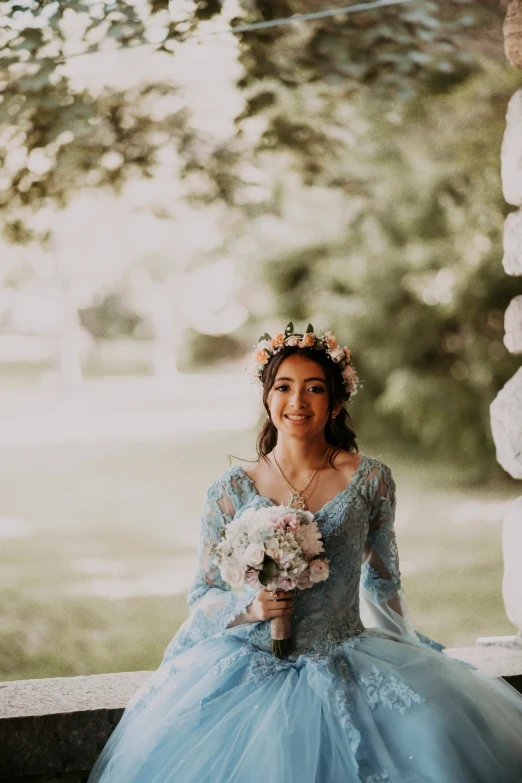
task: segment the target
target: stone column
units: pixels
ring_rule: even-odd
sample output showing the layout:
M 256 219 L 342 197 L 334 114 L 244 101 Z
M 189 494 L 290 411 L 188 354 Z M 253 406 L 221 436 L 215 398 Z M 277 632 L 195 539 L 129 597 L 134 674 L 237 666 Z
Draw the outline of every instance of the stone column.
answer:
M 511 98 L 508 107 L 501 156 L 502 187 L 505 200 L 518 209 L 508 216 L 505 223 L 503 267 L 508 275 L 522 276 L 522 90 L 518 90 Z M 481 638 L 476 641 L 480 644 L 498 644 L 522 649 L 522 495 L 513 503 L 504 521 L 503 536 L 504 577 L 502 587 L 502 593 L 507 617 L 520 630 L 515 636 Z M 492 431 L 496 446 L 498 463 L 514 478 L 522 480 L 522 366 L 500 391 L 490 408 Z M 522 71 L 522 0 L 511 0 L 507 12 L 504 28 L 505 51 L 510 64 Z M 510 302 L 505 315 L 505 344 L 509 351 L 516 355 L 522 355 L 522 296 L 517 296 Z

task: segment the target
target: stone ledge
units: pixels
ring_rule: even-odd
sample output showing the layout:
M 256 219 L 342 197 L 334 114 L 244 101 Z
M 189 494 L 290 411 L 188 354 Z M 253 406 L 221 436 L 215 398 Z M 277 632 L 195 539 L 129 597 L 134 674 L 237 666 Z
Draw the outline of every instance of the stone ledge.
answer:
M 129 699 L 148 677 L 150 672 L 129 672 L 68 678 L 54 678 L 0 683 L 0 781 L 7 783 L 84 783 L 93 764 L 118 722 Z M 503 677 L 522 694 L 522 651 L 500 647 L 477 646 L 464 648 L 452 648 L 445 651 L 446 655 L 469 662 L 497 677 Z
M 122 709 L 136 690 L 143 684 L 151 672 L 142 671 L 59 678 L 52 678 L 5 682 L 0 682 L 0 721 L 10 718 L 19 718 L 45 716 L 56 714 L 89 711 Z
M 83 780 L 118 722 L 129 699 L 148 676 L 150 672 L 132 672 L 65 678 L 54 678 L 0 683 L 0 780 L 22 779 L 27 778 L 36 783 L 36 776 L 43 776 L 42 781 L 52 781 L 55 774 L 61 773 L 60 779 L 72 783 Z M 72 773 L 72 778 L 64 778 L 62 773 Z M 75 777 L 80 772 L 84 775 Z

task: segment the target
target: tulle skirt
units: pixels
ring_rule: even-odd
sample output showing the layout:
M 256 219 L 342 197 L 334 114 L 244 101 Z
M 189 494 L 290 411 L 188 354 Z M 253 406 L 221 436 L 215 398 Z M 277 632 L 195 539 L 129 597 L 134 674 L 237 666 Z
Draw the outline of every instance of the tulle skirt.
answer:
M 522 696 L 506 682 L 393 634 L 368 630 L 326 654 L 302 655 L 293 661 L 277 659 L 235 635 L 231 629 L 203 641 L 162 664 L 130 704 L 94 768 L 88 783 L 362 783 L 522 783 Z

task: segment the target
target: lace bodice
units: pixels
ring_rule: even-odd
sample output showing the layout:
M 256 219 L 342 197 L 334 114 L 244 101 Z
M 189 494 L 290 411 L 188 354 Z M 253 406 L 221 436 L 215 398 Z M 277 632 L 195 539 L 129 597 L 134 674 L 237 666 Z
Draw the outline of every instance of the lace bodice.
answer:
M 329 579 L 303 591 L 296 591 L 292 625 L 294 656 L 326 652 L 365 632 L 362 613 L 371 626 L 393 631 L 438 648 L 443 647 L 415 632 L 407 614 L 401 583 L 394 525 L 395 505 L 395 484 L 389 468 L 378 460 L 362 455 L 357 470 L 349 484 L 314 514 L 323 535 L 326 555 L 331 563 Z M 239 465 L 225 471 L 208 489 L 202 517 L 197 573 L 188 595 L 190 616 L 167 650 L 167 656 L 193 645 L 205 637 L 220 633 L 233 634 L 264 650 L 270 650 L 270 622 L 237 624 L 236 618 L 243 613 L 257 593 L 253 587 L 234 592 L 223 580 L 211 557 L 212 544 L 219 541 L 225 525 L 245 508 L 274 505 L 273 501 L 259 494 L 253 481 Z

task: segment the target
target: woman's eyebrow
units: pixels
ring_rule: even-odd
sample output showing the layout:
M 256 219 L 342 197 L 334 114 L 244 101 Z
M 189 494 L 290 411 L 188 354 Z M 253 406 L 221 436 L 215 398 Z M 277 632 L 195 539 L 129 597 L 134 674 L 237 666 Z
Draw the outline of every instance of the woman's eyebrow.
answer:
M 316 377 L 310 377 L 305 379 L 304 378 L 304 382 L 316 381 L 320 381 L 324 384 L 326 383 L 324 378 Z M 276 378 L 274 382 L 281 381 L 292 381 L 295 379 L 288 377 L 283 377 L 281 376 Z

